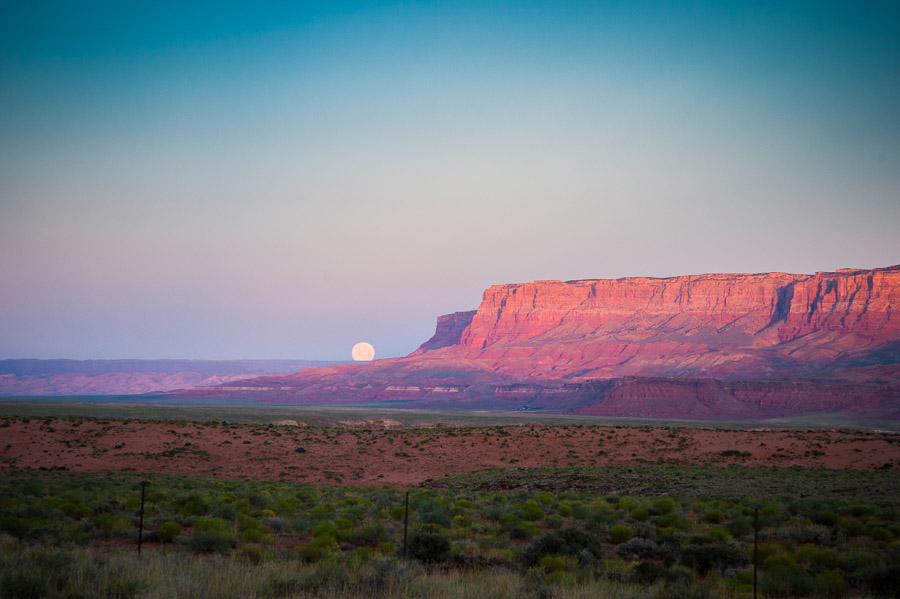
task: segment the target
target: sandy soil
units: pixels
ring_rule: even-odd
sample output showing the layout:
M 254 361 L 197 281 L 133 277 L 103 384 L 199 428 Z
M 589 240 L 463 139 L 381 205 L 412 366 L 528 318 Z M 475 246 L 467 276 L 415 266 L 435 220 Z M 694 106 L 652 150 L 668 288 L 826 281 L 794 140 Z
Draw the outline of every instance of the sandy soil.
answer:
M 287 480 L 319 483 L 408 487 L 441 475 L 499 467 L 586 466 L 651 464 L 739 464 L 751 466 L 792 466 L 863 469 L 885 467 L 900 468 L 900 434 L 851 431 L 728 431 L 724 430 L 531 425 L 459 428 L 380 430 L 133 421 L 30 418 L 4 420 L 0 426 L 0 469 L 8 471 L 61 470 L 75 472 L 127 472 L 213 475 L 225 479 Z

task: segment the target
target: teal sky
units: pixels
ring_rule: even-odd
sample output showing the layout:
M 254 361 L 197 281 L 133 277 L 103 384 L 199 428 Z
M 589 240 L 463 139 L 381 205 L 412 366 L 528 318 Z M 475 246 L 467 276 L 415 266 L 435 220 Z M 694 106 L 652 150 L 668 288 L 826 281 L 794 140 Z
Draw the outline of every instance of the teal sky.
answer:
M 0 16 L 0 358 L 279 358 L 346 359 L 355 341 L 370 341 L 380 357 L 404 355 L 430 336 L 437 314 L 476 308 L 485 286 L 534 280 L 768 271 L 809 272 L 900 263 L 900 4 L 893 2 L 580 2 L 277 3 L 87 2 L 3 3 Z

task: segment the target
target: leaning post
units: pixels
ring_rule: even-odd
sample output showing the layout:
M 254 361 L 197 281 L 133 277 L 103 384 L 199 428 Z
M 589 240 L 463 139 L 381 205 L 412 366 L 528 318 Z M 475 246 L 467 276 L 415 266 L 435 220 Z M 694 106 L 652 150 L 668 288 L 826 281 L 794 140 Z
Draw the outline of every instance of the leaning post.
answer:
M 753 598 L 757 599 L 757 573 L 758 551 L 759 507 L 755 505 L 754 532 L 753 568 Z
M 140 512 L 139 523 L 138 546 L 138 556 L 141 556 L 144 515 L 145 496 L 145 492 L 147 481 L 143 480 L 141 483 L 141 499 Z
M 409 500 L 409 492 L 407 491 L 405 495 L 404 527 L 403 548 L 403 556 L 404 562 L 407 558 L 407 544 L 408 522 Z

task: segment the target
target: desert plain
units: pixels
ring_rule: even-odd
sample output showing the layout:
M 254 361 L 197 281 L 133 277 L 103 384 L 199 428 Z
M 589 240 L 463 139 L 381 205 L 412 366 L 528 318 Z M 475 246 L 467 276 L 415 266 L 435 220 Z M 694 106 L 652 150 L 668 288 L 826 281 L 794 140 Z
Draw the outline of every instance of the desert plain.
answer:
M 734 465 L 868 470 L 900 468 L 900 435 L 890 432 L 814 429 L 761 429 L 739 430 L 659 426 L 547 425 L 539 422 L 490 426 L 450 426 L 403 428 L 401 422 L 390 419 L 363 420 L 330 427 L 307 426 L 291 421 L 279 424 L 252 424 L 40 417 L 5 419 L 0 430 L 0 469 L 16 471 L 119 472 L 197 474 L 232 479 L 277 480 L 314 483 L 415 487 L 437 477 L 499 468 L 590 467 L 641 465 Z

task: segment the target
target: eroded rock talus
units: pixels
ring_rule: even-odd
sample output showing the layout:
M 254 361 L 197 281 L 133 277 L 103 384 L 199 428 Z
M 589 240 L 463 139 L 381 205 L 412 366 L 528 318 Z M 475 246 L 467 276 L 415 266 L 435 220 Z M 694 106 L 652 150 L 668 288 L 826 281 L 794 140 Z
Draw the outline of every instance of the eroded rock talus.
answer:
M 711 418 L 742 418 L 817 412 L 852 411 L 896 418 L 900 411 L 900 266 L 871 269 L 849 269 L 805 275 L 781 273 L 696 275 L 667 278 L 626 278 L 609 280 L 545 281 L 489 287 L 478 309 L 439 317 L 435 335 L 406 358 L 377 360 L 369 364 L 307 369 L 298 373 L 241 381 L 239 389 L 224 387 L 194 391 L 209 396 L 234 391 L 263 400 L 314 403 L 406 400 L 403 405 L 440 408 L 543 407 L 603 415 Z

